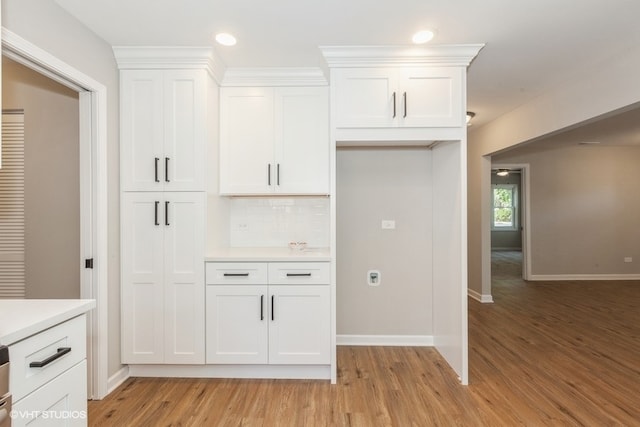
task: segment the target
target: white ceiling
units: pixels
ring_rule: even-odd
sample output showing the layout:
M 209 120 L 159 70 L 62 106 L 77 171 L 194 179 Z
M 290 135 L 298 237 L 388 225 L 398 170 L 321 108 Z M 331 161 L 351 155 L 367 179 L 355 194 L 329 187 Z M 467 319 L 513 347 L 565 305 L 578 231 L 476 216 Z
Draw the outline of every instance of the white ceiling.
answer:
M 433 44 L 487 43 L 468 70 L 468 109 L 476 112 L 475 124 L 479 126 L 511 110 L 572 77 L 581 70 L 640 43 L 640 1 L 635 0 L 301 0 L 64 0 L 55 1 L 112 45 L 213 46 L 213 33 L 224 31 L 235 33 L 239 43 L 233 47 L 215 47 L 227 67 L 282 66 L 311 67 L 324 66 L 318 45 L 388 45 L 409 44 L 412 33 L 423 28 L 437 29 Z

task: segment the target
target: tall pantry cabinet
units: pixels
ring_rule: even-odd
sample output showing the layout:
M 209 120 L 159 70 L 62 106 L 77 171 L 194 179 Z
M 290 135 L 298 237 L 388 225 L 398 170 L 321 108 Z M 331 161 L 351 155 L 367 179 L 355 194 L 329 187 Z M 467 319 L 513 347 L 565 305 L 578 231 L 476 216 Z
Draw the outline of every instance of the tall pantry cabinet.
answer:
M 121 302 L 122 364 L 203 364 L 205 359 L 204 332 L 205 318 L 204 295 L 205 211 L 205 163 L 208 139 L 213 135 L 208 128 L 208 116 L 213 106 L 209 105 L 207 92 L 211 89 L 212 79 L 207 68 L 208 50 L 193 48 L 113 48 L 120 69 L 121 171 Z

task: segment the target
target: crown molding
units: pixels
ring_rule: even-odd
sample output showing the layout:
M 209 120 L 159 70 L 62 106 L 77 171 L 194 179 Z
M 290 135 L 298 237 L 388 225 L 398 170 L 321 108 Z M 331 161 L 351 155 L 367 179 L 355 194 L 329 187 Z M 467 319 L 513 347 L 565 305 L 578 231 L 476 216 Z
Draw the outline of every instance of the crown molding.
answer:
M 468 66 L 485 44 L 465 44 L 463 45 L 434 45 L 427 47 L 405 46 L 320 46 L 321 51 L 330 68 L 350 67 L 380 67 L 417 65 Z
M 213 48 L 209 47 L 173 47 L 141 46 L 115 46 L 112 48 L 119 69 L 165 69 L 169 68 L 190 69 L 206 69 L 217 82 L 220 83 L 224 75 L 226 67 Z
M 328 83 L 326 78 L 322 71 L 318 68 L 286 67 L 272 67 L 268 68 L 228 68 L 220 85 L 223 86 L 326 86 Z

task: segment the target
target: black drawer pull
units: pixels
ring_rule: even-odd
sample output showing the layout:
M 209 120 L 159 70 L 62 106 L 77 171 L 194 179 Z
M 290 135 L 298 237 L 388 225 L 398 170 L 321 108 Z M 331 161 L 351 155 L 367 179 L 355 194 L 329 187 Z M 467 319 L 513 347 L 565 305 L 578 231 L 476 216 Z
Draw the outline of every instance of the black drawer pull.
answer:
M 264 295 L 261 295 L 260 304 L 260 320 L 263 321 L 264 319 Z
M 249 275 L 249 273 L 223 273 L 223 276 L 226 277 L 248 277 Z
M 286 276 L 289 277 L 310 277 L 313 275 L 310 273 L 287 273 Z
M 57 352 L 53 355 L 41 361 L 35 361 L 30 363 L 29 366 L 33 368 L 39 368 L 44 367 L 49 364 L 65 355 L 66 354 L 72 352 L 70 347 L 57 348 Z

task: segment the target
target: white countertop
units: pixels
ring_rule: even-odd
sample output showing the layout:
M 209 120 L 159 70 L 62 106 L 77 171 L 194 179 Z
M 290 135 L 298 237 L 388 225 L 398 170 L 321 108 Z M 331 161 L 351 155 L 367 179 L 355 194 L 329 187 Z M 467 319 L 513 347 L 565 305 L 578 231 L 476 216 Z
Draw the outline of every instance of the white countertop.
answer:
M 85 300 L 77 299 L 73 300 L 51 299 L 1 299 L 0 304 L 0 344 L 9 345 L 91 310 L 96 306 L 95 300 Z
M 295 250 L 287 248 L 225 248 L 223 249 L 218 249 L 210 253 L 205 257 L 205 261 L 238 262 L 325 262 L 331 259 L 329 248 L 308 248 L 304 250 Z

